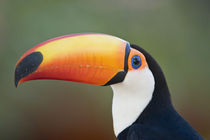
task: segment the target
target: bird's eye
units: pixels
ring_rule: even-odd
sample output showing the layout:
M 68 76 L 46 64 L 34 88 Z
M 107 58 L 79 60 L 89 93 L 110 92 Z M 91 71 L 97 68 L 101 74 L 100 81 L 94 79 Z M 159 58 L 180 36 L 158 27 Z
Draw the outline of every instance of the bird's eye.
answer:
M 131 60 L 132 67 L 135 69 L 138 69 L 141 65 L 141 60 L 140 56 L 133 56 Z

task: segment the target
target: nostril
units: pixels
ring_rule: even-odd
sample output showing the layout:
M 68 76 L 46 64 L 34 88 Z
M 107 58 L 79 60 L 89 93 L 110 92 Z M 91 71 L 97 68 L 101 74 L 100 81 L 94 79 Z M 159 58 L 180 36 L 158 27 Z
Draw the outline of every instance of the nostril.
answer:
M 17 88 L 18 83 L 21 79 L 25 77 L 36 70 L 39 66 L 43 60 L 43 55 L 39 52 L 34 52 L 32 53 L 27 56 L 16 66 L 15 73 L 15 85 Z

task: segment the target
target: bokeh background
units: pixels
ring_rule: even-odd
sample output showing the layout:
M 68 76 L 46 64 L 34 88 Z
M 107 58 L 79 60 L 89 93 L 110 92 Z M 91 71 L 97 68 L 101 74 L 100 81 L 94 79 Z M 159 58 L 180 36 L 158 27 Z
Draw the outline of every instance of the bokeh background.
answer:
M 15 63 L 25 51 L 37 44 L 48 39 L 59 36 L 68 34 L 84 32 L 97 32 L 111 34 L 124 39 L 132 43 L 140 45 L 152 54 L 161 65 L 167 79 L 174 105 L 184 118 L 189 121 L 196 130 L 206 139 L 210 139 L 210 77 L 210 2 L 207 0 L 102 0 L 44 0 L 1 0 L 0 3 L 0 139 L 5 140 L 112 140 L 116 139 L 113 132 L 111 109 L 112 97 L 112 92 L 110 87 L 102 87 L 62 81 L 48 81 L 48 80 L 28 82 L 15 89 L 14 82 L 14 73 Z

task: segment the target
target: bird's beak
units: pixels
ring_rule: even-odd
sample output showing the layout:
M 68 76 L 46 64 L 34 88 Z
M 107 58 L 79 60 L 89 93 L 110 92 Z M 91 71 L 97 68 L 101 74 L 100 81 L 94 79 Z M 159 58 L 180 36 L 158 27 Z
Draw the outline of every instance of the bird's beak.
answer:
M 34 47 L 25 53 L 16 64 L 15 75 L 15 84 L 16 86 L 26 81 L 32 80 L 43 79 L 50 79 L 71 81 L 91 84 L 98 85 L 108 85 L 117 83 L 123 81 L 128 69 L 127 61 L 130 50 L 130 46 L 128 42 L 113 36 L 103 34 L 89 33 L 83 34 L 76 34 L 59 37 L 46 41 Z

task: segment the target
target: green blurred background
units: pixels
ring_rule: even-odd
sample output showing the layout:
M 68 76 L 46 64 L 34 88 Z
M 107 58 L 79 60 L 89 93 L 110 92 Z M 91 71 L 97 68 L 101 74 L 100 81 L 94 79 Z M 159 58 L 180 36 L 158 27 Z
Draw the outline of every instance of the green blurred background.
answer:
M 112 98 L 112 92 L 110 87 L 102 87 L 62 81 L 46 81 L 48 80 L 28 82 L 17 88 L 13 84 L 15 63 L 25 51 L 37 44 L 48 39 L 59 36 L 68 34 L 84 32 L 97 32 L 111 34 L 119 37 L 136 44 L 140 45 L 151 53 L 161 65 L 167 79 L 173 102 L 177 110 L 200 132 L 206 139 L 210 139 L 210 81 L 210 65 L 209 61 L 210 57 L 210 1 L 206 0 L 102 0 L 50 0 L 1 0 L 0 3 L 0 139 L 3 140 L 104 140 L 114 140 L 115 138 L 113 131 L 111 110 Z

